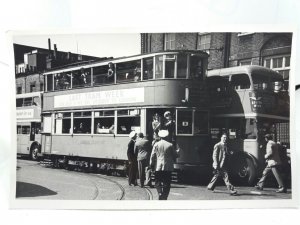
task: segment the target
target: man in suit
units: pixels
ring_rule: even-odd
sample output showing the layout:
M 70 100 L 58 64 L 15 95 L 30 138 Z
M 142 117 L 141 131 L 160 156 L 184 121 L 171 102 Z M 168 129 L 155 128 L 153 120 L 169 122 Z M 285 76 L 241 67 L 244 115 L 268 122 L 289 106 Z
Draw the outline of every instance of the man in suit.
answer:
M 146 168 L 148 165 L 149 161 L 149 157 L 151 149 L 151 145 L 149 141 L 144 137 L 143 133 L 138 133 L 137 136 L 137 138 L 134 149 L 134 153 L 137 157 L 138 167 L 139 176 L 140 184 L 141 187 L 144 187 L 145 178 Z
M 155 186 L 158 192 L 159 200 L 167 200 L 170 191 L 171 183 L 171 174 L 174 168 L 174 164 L 178 156 L 179 158 L 179 149 L 175 151 L 173 144 L 165 140 L 168 138 L 169 132 L 166 130 L 161 130 L 157 133 L 161 139 L 154 144 L 151 155 L 150 160 L 150 165 L 155 171 Z
M 259 190 L 263 190 L 264 184 L 266 179 L 268 175 L 272 172 L 276 179 L 279 186 L 279 189 L 275 192 L 280 193 L 286 193 L 286 188 L 284 185 L 281 175 L 278 170 L 278 168 L 281 164 L 280 156 L 278 150 L 278 145 L 272 140 L 273 138 L 271 134 L 266 134 L 265 136 L 265 140 L 267 141 L 265 158 L 267 162 L 267 166 L 264 170 L 261 178 L 255 187 L 255 188 Z
M 129 164 L 128 173 L 128 182 L 130 186 L 132 185 L 136 186 L 137 184 L 137 159 L 135 154 L 134 153 L 134 149 L 136 137 L 136 133 L 137 132 L 133 131 L 129 134 L 130 140 L 128 144 L 127 155 Z
M 230 192 L 231 195 L 235 195 L 238 193 L 237 192 L 232 184 L 230 183 L 228 173 L 225 166 L 226 160 L 228 154 L 227 143 L 227 135 L 223 134 L 220 141 L 214 146 L 213 155 L 213 161 L 214 175 L 212 179 L 208 185 L 207 189 L 212 191 L 215 189 L 217 181 L 221 176 L 227 188 Z

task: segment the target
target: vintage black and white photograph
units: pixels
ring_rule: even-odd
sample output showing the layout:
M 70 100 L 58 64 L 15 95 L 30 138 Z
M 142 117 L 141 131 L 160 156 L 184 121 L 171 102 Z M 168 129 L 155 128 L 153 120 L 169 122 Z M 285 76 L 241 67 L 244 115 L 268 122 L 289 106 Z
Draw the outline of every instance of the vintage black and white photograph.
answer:
M 178 205 L 182 199 L 194 202 L 209 201 L 211 205 L 217 200 L 241 202 L 247 204 L 255 200 L 265 203 L 269 200 L 282 200 L 284 206 L 293 200 L 290 125 L 290 91 L 295 89 L 289 82 L 292 75 L 292 46 L 293 32 L 237 32 L 90 33 L 20 34 L 12 36 L 15 67 L 16 119 L 16 172 L 14 201 L 18 203 L 37 200 L 95 200 L 101 207 L 107 203 L 101 200 L 142 200 L 143 204 L 147 201 L 167 201 Z

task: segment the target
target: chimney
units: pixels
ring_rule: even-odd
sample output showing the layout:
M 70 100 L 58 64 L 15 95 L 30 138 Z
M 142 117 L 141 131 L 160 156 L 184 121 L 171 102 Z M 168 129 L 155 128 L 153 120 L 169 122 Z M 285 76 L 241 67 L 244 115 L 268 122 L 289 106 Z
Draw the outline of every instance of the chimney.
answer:
M 54 58 L 57 59 L 57 47 L 55 43 L 54 46 Z
M 51 54 L 51 40 L 52 39 L 48 38 L 48 49 Z

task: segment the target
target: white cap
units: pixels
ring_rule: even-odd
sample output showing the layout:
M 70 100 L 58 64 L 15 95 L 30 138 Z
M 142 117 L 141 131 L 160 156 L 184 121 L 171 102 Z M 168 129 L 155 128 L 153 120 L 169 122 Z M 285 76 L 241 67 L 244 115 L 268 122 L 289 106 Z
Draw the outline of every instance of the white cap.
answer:
M 131 133 L 129 135 L 130 138 L 133 138 L 136 134 L 136 132 L 135 131 L 131 131 Z
M 158 136 L 162 138 L 167 137 L 169 134 L 168 130 L 161 130 L 158 132 Z
M 170 114 L 171 114 L 170 111 L 166 111 L 164 114 L 164 118 L 165 117 Z

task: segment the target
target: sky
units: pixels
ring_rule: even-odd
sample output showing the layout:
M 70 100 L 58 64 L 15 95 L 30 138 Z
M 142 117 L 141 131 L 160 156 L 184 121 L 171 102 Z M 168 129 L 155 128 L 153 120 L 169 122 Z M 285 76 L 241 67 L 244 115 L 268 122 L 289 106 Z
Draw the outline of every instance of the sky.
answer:
M 19 44 L 31 46 L 44 48 L 48 49 L 48 38 L 52 39 L 51 40 L 51 49 L 54 50 L 54 44 L 56 44 L 58 51 L 62 51 L 94 56 L 101 57 L 115 57 L 127 56 L 141 54 L 140 33 L 101 33 L 87 34 L 89 33 L 79 34 L 74 33 L 66 34 L 38 34 L 34 35 L 30 34 L 23 35 L 21 34 L 13 35 L 13 42 Z

